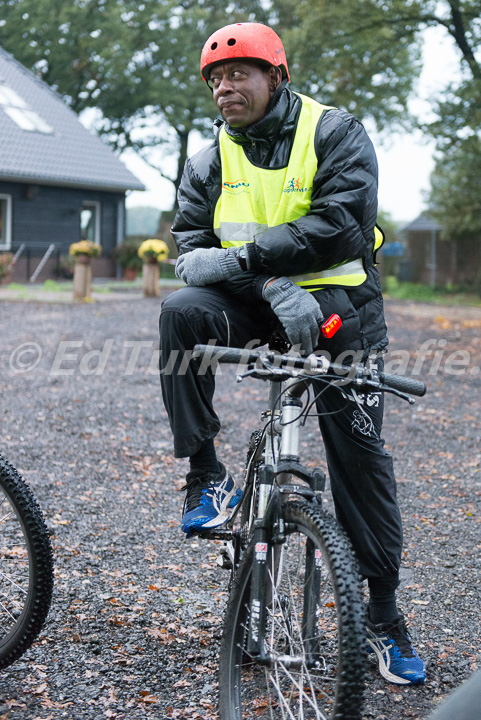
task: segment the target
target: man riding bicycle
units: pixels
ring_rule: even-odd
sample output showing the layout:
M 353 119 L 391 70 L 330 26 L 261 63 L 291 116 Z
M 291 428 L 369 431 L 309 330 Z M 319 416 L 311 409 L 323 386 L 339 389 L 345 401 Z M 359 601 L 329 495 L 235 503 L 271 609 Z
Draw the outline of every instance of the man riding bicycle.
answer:
M 221 28 L 208 39 L 201 53 L 201 73 L 220 112 L 214 141 L 187 161 L 178 195 L 179 209 L 171 229 L 180 254 L 175 272 L 188 286 L 171 294 L 163 304 L 160 320 L 162 393 L 173 433 L 175 456 L 190 459 L 181 529 L 187 534 L 218 526 L 221 511 L 238 503 L 241 496 L 225 466 L 217 460 L 213 441 L 221 426 L 213 407 L 214 376 L 211 370 L 199 375 L 196 360 L 179 370 L 186 351 L 213 340 L 224 346 L 243 347 L 249 342 L 264 343 L 280 327 L 292 345 L 307 354 L 320 349 L 339 361 L 348 356 L 382 367 L 387 340 L 379 275 L 373 260 L 381 235 L 375 227 L 377 212 L 377 163 L 373 146 L 360 122 L 347 112 L 322 105 L 289 89 L 289 72 L 282 41 L 271 28 L 257 23 L 241 23 Z M 332 387 L 318 399 L 319 423 L 325 446 L 335 512 L 350 538 L 369 587 L 368 645 L 377 656 L 382 675 L 397 684 L 425 682 L 425 667 L 413 647 L 396 601 L 402 545 L 402 527 L 392 461 L 381 438 L 383 394 L 358 395 L 346 404 Z M 342 320 L 333 334 L 328 320 L 335 314 Z

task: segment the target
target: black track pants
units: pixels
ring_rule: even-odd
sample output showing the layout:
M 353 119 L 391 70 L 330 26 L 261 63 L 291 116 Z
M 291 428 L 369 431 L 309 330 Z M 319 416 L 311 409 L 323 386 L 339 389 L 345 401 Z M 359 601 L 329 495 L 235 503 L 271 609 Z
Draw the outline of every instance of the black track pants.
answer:
M 399 569 L 402 545 L 402 525 L 396 498 L 396 488 L 391 457 L 386 453 L 381 436 L 383 409 L 383 396 L 378 394 L 359 396 L 356 401 L 349 390 L 351 400 L 343 398 L 339 391 L 330 387 L 317 400 L 318 412 L 334 414 L 320 416 L 319 423 L 325 446 L 332 493 L 338 518 L 350 537 L 359 560 L 362 574 L 366 577 L 382 577 L 395 575 Z M 171 294 L 163 303 L 160 319 L 160 364 L 162 393 L 174 438 L 175 457 L 189 457 L 199 450 L 205 441 L 216 436 L 220 428 L 220 422 L 213 408 L 215 378 L 209 366 L 199 375 L 200 360 L 190 360 L 190 352 L 196 343 L 206 344 L 216 340 L 218 345 L 237 347 L 265 343 L 273 329 L 275 318 L 267 303 L 246 306 L 212 286 L 204 288 L 184 288 Z
M 402 547 L 402 523 L 396 495 L 396 486 L 392 458 L 384 449 L 384 442 L 381 438 L 384 397 L 383 393 L 357 394 L 351 390 L 346 390 L 349 399 L 342 397 L 337 389 L 331 386 L 322 394 L 317 403 L 320 428 L 325 446 L 331 489 L 337 516 L 350 538 L 359 558 L 362 574 L 366 577 L 378 577 L 396 574 L 399 569 Z M 375 362 L 380 372 L 383 368 L 383 360 L 379 357 Z
M 216 436 L 220 428 L 220 422 L 213 408 L 214 376 L 210 368 L 199 374 L 200 361 L 192 360 L 189 364 L 190 352 L 197 343 L 204 344 L 215 341 L 221 346 L 244 347 L 255 339 L 261 344 L 267 341 L 273 327 L 273 315 L 269 305 L 260 301 L 257 305 L 243 306 L 217 289 L 210 287 L 186 287 L 169 295 L 162 305 L 160 320 L 160 365 L 162 393 L 174 438 L 174 452 L 176 457 L 189 457 L 198 451 L 205 441 Z

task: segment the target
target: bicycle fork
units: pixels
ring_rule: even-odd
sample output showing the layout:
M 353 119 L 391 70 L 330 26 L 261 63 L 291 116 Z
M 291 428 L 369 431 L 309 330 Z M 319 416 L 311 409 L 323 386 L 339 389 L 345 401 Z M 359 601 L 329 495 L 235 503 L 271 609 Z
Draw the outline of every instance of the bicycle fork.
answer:
M 292 654 L 291 649 L 286 647 L 286 654 L 282 654 L 266 652 L 265 636 L 268 610 L 274 614 L 281 613 L 280 622 L 289 625 L 291 621 L 289 602 L 284 600 L 279 582 L 283 572 L 283 545 L 286 539 L 285 526 L 282 509 L 282 494 L 280 489 L 274 488 L 271 494 L 269 503 L 265 517 L 256 521 L 253 536 L 254 555 L 253 553 L 250 595 L 250 618 L 246 652 L 260 664 L 269 667 L 280 662 L 287 668 L 300 671 L 304 668 L 319 667 L 319 649 L 316 631 L 316 612 L 319 601 L 321 574 L 321 561 L 320 552 L 311 540 L 307 539 L 305 555 L 304 593 L 302 619 L 302 633 L 304 652 L 299 655 Z M 274 480 L 273 466 L 265 466 L 260 470 L 261 482 L 270 483 Z
M 311 540 L 307 540 L 305 560 L 305 585 L 302 627 L 302 636 L 304 640 L 304 656 L 286 655 L 273 657 L 270 653 L 266 653 L 265 635 L 268 606 L 275 612 L 275 605 L 278 600 L 284 615 L 283 621 L 287 623 L 286 608 L 282 608 L 282 598 L 276 598 L 278 577 L 282 572 L 282 546 L 286 539 L 282 505 L 283 486 L 274 487 L 277 469 L 277 479 L 280 483 L 288 481 L 290 468 L 302 478 L 308 480 L 311 487 L 306 493 L 299 493 L 314 498 L 323 488 L 325 476 L 318 471 L 309 475 L 299 464 L 299 430 L 302 405 L 300 398 L 306 386 L 296 381 L 287 383 L 287 390 L 282 406 L 282 417 L 276 420 L 274 414 L 279 399 L 278 383 L 271 383 L 271 394 L 270 411 L 272 415 L 271 434 L 280 435 L 279 463 L 275 463 L 276 458 L 271 451 L 273 444 L 266 442 L 266 463 L 269 459 L 274 464 L 265 464 L 259 470 L 259 501 L 258 516 L 254 524 L 253 540 L 254 550 L 250 594 L 250 616 L 247 649 L 248 654 L 263 665 L 270 666 L 279 661 L 287 667 L 300 670 L 302 666 L 314 667 L 318 665 L 319 652 L 315 638 L 316 610 L 319 599 L 321 572 L 320 552 Z M 283 489 L 293 492 L 297 489 L 290 486 Z

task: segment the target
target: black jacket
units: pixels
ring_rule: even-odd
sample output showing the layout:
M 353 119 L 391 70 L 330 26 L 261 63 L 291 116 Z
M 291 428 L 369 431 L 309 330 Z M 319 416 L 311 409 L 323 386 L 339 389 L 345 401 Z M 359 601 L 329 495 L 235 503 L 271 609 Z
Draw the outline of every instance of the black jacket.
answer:
M 338 312 L 344 324 L 333 339 L 324 343 L 324 348 L 334 353 L 346 349 L 359 350 L 385 343 L 386 328 L 384 322 L 382 298 L 378 272 L 372 263 L 373 236 L 377 213 L 377 162 L 373 146 L 361 123 L 345 111 L 332 109 L 323 113 L 317 126 L 315 144 L 318 161 L 318 169 L 314 179 L 310 212 L 298 220 L 268 229 L 247 246 L 249 271 L 218 285 L 236 297 L 238 302 L 259 302 L 266 277 L 298 274 L 323 270 L 348 259 L 364 258 L 368 277 L 363 285 L 350 289 L 333 288 L 316 291 L 315 296 L 325 317 Z M 217 139 L 211 144 L 187 160 L 178 194 L 179 209 L 174 221 L 172 232 L 180 254 L 202 247 L 221 246 L 213 230 L 214 211 L 221 192 L 221 170 Z M 277 91 L 265 117 L 247 129 L 234 129 L 226 124 L 226 130 L 235 141 L 242 144 L 249 160 L 258 166 L 275 169 L 286 166 L 294 138 L 302 100 L 285 86 Z

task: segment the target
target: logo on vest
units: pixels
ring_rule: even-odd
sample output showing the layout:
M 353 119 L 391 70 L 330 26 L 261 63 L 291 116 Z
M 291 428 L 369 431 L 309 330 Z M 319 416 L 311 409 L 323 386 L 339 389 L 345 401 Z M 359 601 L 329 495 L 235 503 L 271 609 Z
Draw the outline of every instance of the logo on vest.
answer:
M 249 182 L 241 178 L 233 182 L 224 181 L 222 185 L 225 191 L 234 193 L 238 194 L 244 192 L 249 192 L 248 190 L 249 186 Z
M 303 192 L 307 192 L 312 190 L 312 186 L 310 187 L 301 187 L 300 178 L 292 178 L 288 183 L 284 189 L 282 193 Z

